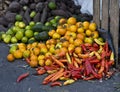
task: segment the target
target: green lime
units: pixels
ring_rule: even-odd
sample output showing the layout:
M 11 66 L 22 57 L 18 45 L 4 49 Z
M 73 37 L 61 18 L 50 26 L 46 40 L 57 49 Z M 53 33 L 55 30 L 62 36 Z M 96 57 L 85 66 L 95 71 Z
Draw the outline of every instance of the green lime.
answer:
M 16 44 L 14 44 L 12 45 L 11 46 L 9 50 L 9 53 L 13 54 L 15 50 L 16 51 L 18 47 Z
M 15 34 L 15 38 L 16 36 L 17 40 L 21 40 L 22 39 L 24 35 L 23 36 L 23 32 L 19 31 Z
M 24 28 L 26 26 L 24 22 L 19 22 L 19 25 L 17 25 L 21 28 Z
M 0 34 L 0 41 L 2 41 L 2 34 L 6 33 L 3 31 L 1 31 Z
M 23 18 L 22 17 L 20 14 L 17 14 L 15 17 L 16 20 L 18 21 L 22 21 Z
M 18 30 L 19 30 L 21 29 L 17 26 L 13 26 L 12 29 L 13 33 L 16 34 Z
M 51 25 L 52 24 L 56 24 L 57 23 L 56 19 L 51 19 L 53 20 L 50 20 Z
M 33 11 L 30 13 L 30 17 L 33 18 L 34 18 L 35 14 L 36 16 L 36 11 Z
M 33 37 L 34 34 L 32 30 L 26 30 L 25 32 L 25 36 L 29 38 Z
M 4 42 L 8 44 L 9 42 L 10 44 L 11 39 L 11 35 L 6 35 L 4 38 Z
M 14 33 L 12 29 L 11 28 L 7 30 L 6 33 L 7 34 L 12 35 L 10 36 L 14 36 Z
M 27 43 L 28 39 L 25 35 L 21 40 L 21 42 L 26 43 Z
M 52 1 L 48 3 L 48 7 L 51 9 L 56 9 L 56 7 L 57 7 L 55 2 Z
M 17 43 L 18 41 L 16 37 L 12 37 L 11 39 L 11 43 Z
M 28 24 L 32 27 L 36 24 L 34 23 L 36 22 L 32 21 Z
M 46 26 L 52 26 L 50 22 L 46 22 L 45 25 Z
M 33 37 L 29 39 L 28 42 L 28 43 L 32 43 L 36 41 L 34 37 Z
M 23 53 L 23 57 L 26 58 L 28 58 L 30 55 L 30 51 L 29 50 L 25 50 Z
M 16 21 L 15 24 L 15 26 L 19 27 L 19 21 Z
M 4 32 L 1 36 L 2 40 L 4 40 L 4 38 L 5 38 L 7 34 L 5 33 Z
M 25 28 L 26 30 L 30 30 L 31 28 L 30 24 L 29 26 L 28 24 Z
M 57 21 L 62 17 L 60 16 L 55 16 L 54 20 L 55 19 Z
M 39 34 L 39 32 L 34 32 L 34 36 Z

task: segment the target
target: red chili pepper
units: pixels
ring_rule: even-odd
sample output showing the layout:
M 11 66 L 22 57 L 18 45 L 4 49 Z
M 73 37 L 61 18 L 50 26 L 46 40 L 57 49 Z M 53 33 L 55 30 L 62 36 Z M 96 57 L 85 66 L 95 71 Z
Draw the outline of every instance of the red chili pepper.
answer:
M 38 75 L 42 75 L 42 74 L 46 73 L 46 70 L 43 68 L 39 69 L 38 68 L 37 73 Z
M 69 71 L 65 71 L 64 74 L 65 79 L 66 78 L 70 78 L 71 74 L 71 72 Z
M 28 64 L 30 63 L 30 59 L 28 58 L 25 59 Z
M 21 75 L 17 78 L 17 82 L 19 82 L 25 78 L 29 76 L 29 72 L 28 72 L 26 73 L 25 73 Z
M 107 73 L 109 71 L 109 67 L 108 62 L 106 59 L 105 66 L 105 72 Z
M 50 86 L 52 87 L 55 86 L 62 86 L 62 83 L 57 81 L 52 83 L 51 84 Z
M 85 51 L 86 53 L 87 50 L 85 45 L 83 43 L 81 46 L 83 51 Z
M 93 75 L 92 76 L 85 78 L 82 79 L 84 80 L 90 80 L 95 78 Z
M 97 59 L 92 59 L 94 60 L 90 60 L 90 63 L 92 64 L 96 64 L 101 61 Z

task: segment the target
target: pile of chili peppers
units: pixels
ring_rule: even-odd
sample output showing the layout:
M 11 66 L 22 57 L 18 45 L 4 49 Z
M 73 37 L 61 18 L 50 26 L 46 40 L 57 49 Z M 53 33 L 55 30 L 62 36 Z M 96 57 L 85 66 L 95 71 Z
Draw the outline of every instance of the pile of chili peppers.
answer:
M 114 63 L 114 54 L 110 49 L 108 43 L 106 41 L 104 45 L 98 45 L 97 43 L 89 44 L 88 43 L 84 44 L 81 45 L 83 52 L 79 54 L 75 54 L 74 51 L 72 51 L 65 53 L 64 51 L 60 53 L 57 55 L 52 55 L 48 57 L 47 58 L 51 59 L 53 62 L 53 64 L 49 66 L 45 66 L 36 68 L 36 71 L 38 75 L 42 75 L 43 74 L 48 73 L 48 76 L 43 80 L 43 84 L 49 84 L 49 82 L 51 86 L 59 86 L 71 84 L 78 80 L 79 79 L 86 80 L 99 79 L 106 78 L 110 78 L 113 73 L 110 68 L 111 68 Z M 20 78 L 21 76 L 18 79 L 19 82 L 20 80 L 20 79 L 25 78 L 25 76 L 21 78 Z M 28 74 L 28 72 L 26 75 L 27 78 Z

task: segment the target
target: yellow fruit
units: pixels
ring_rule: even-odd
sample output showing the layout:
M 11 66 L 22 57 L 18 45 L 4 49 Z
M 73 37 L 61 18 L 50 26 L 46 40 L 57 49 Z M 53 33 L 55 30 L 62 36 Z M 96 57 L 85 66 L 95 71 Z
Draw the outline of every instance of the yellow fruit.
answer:
M 72 32 L 68 35 L 71 37 L 73 37 L 73 39 L 75 39 L 77 35 L 75 32 Z
M 96 23 L 90 23 L 89 28 L 91 31 L 95 31 L 97 28 L 97 27 Z
M 27 47 L 27 49 L 31 49 L 32 48 L 32 44 L 28 44 Z
M 74 38 L 72 37 L 70 37 L 69 42 L 71 44 L 75 43 L 74 42 Z
M 38 57 L 38 61 L 41 60 L 42 60 L 46 57 L 43 55 L 39 55 Z
M 49 51 L 48 50 L 46 47 L 42 47 L 44 48 L 41 48 L 40 53 L 44 55 L 45 54 Z
M 20 50 L 16 50 L 13 54 L 15 58 L 19 59 L 22 58 L 23 54 Z
M 81 27 L 77 29 L 77 32 L 80 33 L 84 33 L 84 29 L 85 28 Z
M 41 59 L 38 61 L 38 63 L 40 66 L 44 66 L 45 60 Z
M 38 43 L 39 42 L 33 42 L 32 44 L 32 48 L 37 47 Z
M 49 52 L 48 51 L 45 55 L 45 57 L 48 57 L 53 54 Z
M 34 60 L 31 60 L 29 64 L 32 68 L 37 67 L 38 66 L 38 62 Z
M 78 54 L 82 53 L 82 48 L 80 46 L 75 48 L 75 53 Z
M 99 36 L 99 35 L 98 31 L 93 31 L 92 34 L 93 39 L 94 38 L 98 38 Z
M 13 55 L 14 54 L 9 54 L 7 55 L 7 59 L 9 62 L 13 62 L 15 59 Z
M 49 59 L 48 58 L 45 62 L 46 67 L 47 66 L 52 65 L 52 61 Z
M 49 50 L 50 53 L 54 54 L 55 52 L 55 47 L 53 46 L 51 46 Z
M 37 47 L 42 48 L 47 46 L 43 43 L 41 42 L 37 44 Z
M 58 34 L 63 35 L 66 33 L 66 29 L 64 28 L 58 28 L 56 31 Z
M 87 36 L 91 36 L 92 35 L 92 31 L 88 29 L 88 31 L 87 29 L 85 33 L 86 35 Z
M 76 32 L 77 30 L 77 26 L 75 25 L 71 25 L 70 28 L 71 33 L 72 32 Z
M 55 32 L 55 30 L 50 30 L 48 33 L 51 38 Z
M 68 17 L 67 23 L 71 25 L 72 25 L 76 24 L 77 20 L 75 19 L 77 18 L 71 17 L 69 19 Z
M 60 34 L 56 33 L 54 33 L 52 37 L 54 39 L 59 39 L 61 37 Z
M 28 58 L 30 55 L 30 51 L 29 50 L 25 50 L 23 53 L 23 57 L 26 58 Z
M 75 39 L 74 42 L 74 46 L 79 46 L 84 42 L 80 39 Z
M 92 44 L 93 43 L 93 39 L 90 37 L 85 37 L 84 41 L 85 43 L 89 43 Z
M 67 52 L 68 52 L 68 51 L 67 47 L 64 47 L 60 48 L 60 53 L 62 51 Z
M 90 23 L 88 21 L 84 21 L 83 23 L 83 27 L 86 31 L 89 27 Z

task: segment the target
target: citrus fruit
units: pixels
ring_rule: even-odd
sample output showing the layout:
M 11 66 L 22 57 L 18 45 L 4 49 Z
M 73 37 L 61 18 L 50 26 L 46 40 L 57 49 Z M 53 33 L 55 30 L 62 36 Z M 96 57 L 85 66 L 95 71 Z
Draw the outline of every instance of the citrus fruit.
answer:
M 89 28 L 91 31 L 95 31 L 97 28 L 97 27 L 96 23 L 90 23 Z
M 77 32 L 80 33 L 84 33 L 84 31 L 85 31 L 83 27 L 81 27 L 77 29 Z
M 31 60 L 29 64 L 32 68 L 37 67 L 38 66 L 38 62 L 34 60 Z
M 71 33 L 72 32 L 76 32 L 77 30 L 77 26 L 75 25 L 71 25 L 70 28 Z
M 21 40 L 22 39 L 24 35 L 23 32 L 19 31 L 15 34 L 15 38 L 16 36 L 17 40 Z
M 38 61 L 38 63 L 40 66 L 44 66 L 45 60 L 41 59 Z
M 86 36 L 91 36 L 92 35 L 92 31 L 88 29 L 88 30 L 85 31 Z
M 88 21 L 84 21 L 83 23 L 83 27 L 86 31 L 89 27 L 90 23 Z
M 34 34 L 32 30 L 27 30 L 25 31 L 25 35 L 28 39 L 29 38 L 33 37 Z
M 56 9 L 56 7 L 57 7 L 55 2 L 51 1 L 48 3 L 48 7 L 51 9 Z
M 14 54 L 9 54 L 7 55 L 7 59 L 9 62 L 13 62 L 15 59 L 13 55 Z
M 16 50 L 16 52 L 15 50 L 13 54 L 16 59 L 18 59 L 22 58 L 22 52 L 20 50 Z
M 21 42 L 23 43 L 27 43 L 28 41 L 28 39 L 25 35 L 23 38 L 22 36 Z
M 16 37 L 12 37 L 11 39 L 11 43 L 17 43 L 18 41 Z
M 82 53 L 82 48 L 80 46 L 75 48 L 75 53 L 78 54 Z
M 56 30 L 57 33 L 61 35 L 64 35 L 66 33 L 66 29 L 62 28 L 60 28 Z
M 30 51 L 29 50 L 25 50 L 23 53 L 23 57 L 26 58 L 28 58 L 30 55 Z
M 48 58 L 45 62 L 45 65 L 48 66 L 52 64 L 52 61 L 49 59 Z
M 19 28 L 24 28 L 26 26 L 24 22 L 19 22 L 19 26 L 18 24 Z
M 75 17 L 70 17 L 69 19 L 68 17 L 67 23 L 71 25 L 77 24 L 76 23 L 77 21 Z
M 15 17 L 16 20 L 18 21 L 22 21 L 23 18 L 22 17 L 20 14 L 17 14 Z

